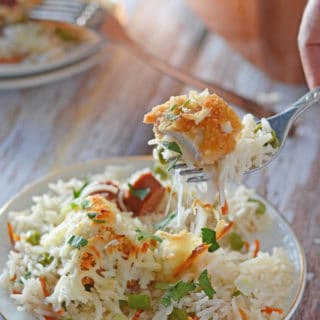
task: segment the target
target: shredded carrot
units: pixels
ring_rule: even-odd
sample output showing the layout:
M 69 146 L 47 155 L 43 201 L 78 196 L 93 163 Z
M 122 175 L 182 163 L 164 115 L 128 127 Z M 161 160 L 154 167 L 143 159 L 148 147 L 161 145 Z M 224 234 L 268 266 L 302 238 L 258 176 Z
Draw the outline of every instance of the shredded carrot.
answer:
M 151 239 L 150 241 L 150 245 L 153 247 L 156 247 L 157 245 L 157 241 L 155 239 Z
M 225 199 L 223 206 L 221 207 L 221 211 L 222 215 L 227 215 L 229 211 L 229 209 L 227 201 Z
M 8 222 L 7 225 L 7 229 L 10 241 L 12 246 L 14 246 L 15 242 L 14 232 L 13 231 L 12 226 L 10 222 Z
M 223 229 L 216 237 L 217 240 L 221 239 L 224 236 L 229 232 L 232 227 L 233 227 L 234 223 L 232 220 L 227 226 L 223 228 Z
M 244 249 L 244 252 L 247 253 L 249 252 L 250 245 L 248 241 L 244 241 L 243 245 Z
M 242 320 L 248 320 L 247 314 L 246 313 L 243 309 L 239 308 L 238 309 L 241 316 Z
M 98 257 L 96 258 L 101 258 L 101 256 L 99 252 L 95 246 L 91 245 L 89 245 L 88 248 L 88 250 L 94 251 L 92 252 Z
M 205 243 L 202 243 L 194 249 L 184 262 L 181 264 L 175 269 L 174 276 L 176 278 L 184 271 L 189 267 L 190 267 L 195 260 L 202 254 L 208 250 L 209 244 Z
M 141 253 L 146 253 L 149 247 L 149 246 L 148 242 L 144 242 L 141 247 L 140 249 Z
M 46 280 L 46 278 L 42 276 L 40 276 L 39 279 L 43 293 L 44 297 L 48 297 L 50 295 L 47 289 Z
M 271 306 L 268 306 L 264 307 L 262 310 L 261 308 L 261 312 L 264 312 L 268 314 L 272 314 L 272 312 L 275 312 L 281 314 L 283 313 L 283 310 L 279 308 L 269 307 Z
M 13 289 L 12 292 L 12 294 L 21 294 L 21 291 L 16 289 Z
M 65 310 L 63 309 L 61 309 L 55 312 L 59 315 L 63 315 L 65 312 Z
M 10 278 L 10 282 L 11 280 L 12 282 L 16 280 L 17 279 L 17 275 L 15 273 L 14 276 Z
M 57 318 L 49 316 L 43 316 L 44 318 L 44 320 L 57 320 Z
M 255 239 L 254 244 L 255 242 L 255 248 L 253 254 L 253 256 L 254 258 L 258 256 L 257 255 L 260 249 L 260 243 L 258 239 Z
M 143 310 L 140 310 L 136 311 L 136 312 L 133 317 L 132 320 L 139 320 L 141 315 L 143 312 Z

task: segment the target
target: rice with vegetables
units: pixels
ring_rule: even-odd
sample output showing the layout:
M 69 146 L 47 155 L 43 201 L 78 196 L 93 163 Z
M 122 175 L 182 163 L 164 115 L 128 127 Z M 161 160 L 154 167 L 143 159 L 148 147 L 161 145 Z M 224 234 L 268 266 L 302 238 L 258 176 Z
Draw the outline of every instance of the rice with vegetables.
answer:
M 264 203 L 255 198 L 253 191 L 244 187 L 230 188 L 225 192 L 230 208 L 225 224 L 218 226 L 218 200 L 210 204 L 196 197 L 200 186 L 184 185 L 181 201 L 176 186 L 161 167 L 157 166 L 152 173 L 148 168 L 129 175 L 125 168 L 108 167 L 104 173 L 83 179 L 60 180 L 49 185 L 48 193 L 34 197 L 31 208 L 18 212 L 10 212 L 8 219 L 8 231 L 13 246 L 6 266 L 1 275 L 1 282 L 20 309 L 34 314 L 38 319 L 104 319 L 108 320 L 137 319 L 195 319 L 280 319 L 286 314 L 288 297 L 295 282 L 295 270 L 285 251 L 280 248 L 274 248 L 272 253 L 261 252 L 259 240 L 249 241 L 258 232 L 267 227 L 270 222 Z M 179 200 L 183 209 L 179 224 L 176 210 Z

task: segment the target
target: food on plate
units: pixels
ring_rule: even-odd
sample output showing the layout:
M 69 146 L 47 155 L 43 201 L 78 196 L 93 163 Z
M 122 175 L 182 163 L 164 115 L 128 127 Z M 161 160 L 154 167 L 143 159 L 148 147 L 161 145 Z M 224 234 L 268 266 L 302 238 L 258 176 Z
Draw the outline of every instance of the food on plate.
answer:
M 226 188 L 229 210 L 225 225 L 219 225 L 218 203 L 208 204 L 197 198 L 197 186 L 186 184 L 183 189 L 183 197 L 179 199 L 177 186 L 171 178 L 163 174 L 157 162 L 154 168 L 135 171 L 125 166 L 108 166 L 104 172 L 64 181 L 60 180 L 50 184 L 46 193 L 34 196 L 30 208 L 17 212 L 10 212 L 8 216 L 8 233 L 12 246 L 7 263 L 2 272 L 0 281 L 20 310 L 34 314 L 37 319 L 53 319 L 162 320 L 181 319 L 185 320 L 238 319 L 283 319 L 288 309 L 288 298 L 296 282 L 294 265 L 283 248 L 275 248 L 269 253 L 262 251 L 258 235 L 271 224 L 266 205 L 251 190 L 243 186 Z M 178 217 L 177 211 L 178 201 L 184 208 L 182 217 Z M 139 205 L 132 205 L 133 196 L 137 199 Z
M 67 53 L 76 52 L 83 45 L 92 41 L 90 34 L 83 28 L 60 22 L 38 21 L 28 21 L 19 23 L 5 25 L 0 36 L 0 64 L 15 64 L 19 63 L 28 64 L 36 64 L 54 61 L 63 58 Z
M 266 162 L 278 151 L 279 143 L 274 132 L 266 119 L 262 119 L 258 125 L 251 114 L 244 115 L 242 122 L 233 109 L 220 97 L 215 94 L 209 94 L 208 89 L 200 93 L 193 91 L 186 95 L 171 97 L 169 101 L 155 107 L 144 116 L 144 122 L 152 124 L 155 137 L 150 143 L 157 146 L 154 154 L 162 163 L 169 162 L 169 170 L 175 167 L 178 162 L 185 161 L 191 167 L 203 168 L 206 177 L 212 177 L 212 187 L 216 186 L 220 193 L 221 208 L 225 208 L 224 197 L 224 182 L 229 179 L 239 182 L 244 172 L 250 169 L 259 167 Z

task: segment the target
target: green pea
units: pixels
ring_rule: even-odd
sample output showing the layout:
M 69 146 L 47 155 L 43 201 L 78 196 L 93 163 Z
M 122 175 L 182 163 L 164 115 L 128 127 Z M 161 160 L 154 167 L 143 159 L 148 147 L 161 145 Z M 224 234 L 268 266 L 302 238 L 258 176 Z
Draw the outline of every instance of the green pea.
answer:
M 241 236 L 238 233 L 232 232 L 229 237 L 229 240 L 231 248 L 234 250 L 240 251 L 242 248 L 244 244 L 244 243 Z
M 26 236 L 26 241 L 30 243 L 31 245 L 36 246 L 34 245 L 39 245 L 41 237 L 41 236 L 40 232 L 36 230 L 31 230 L 33 231 L 28 231 L 27 235 Z
M 251 197 L 248 201 L 257 203 L 258 204 L 258 208 L 257 206 L 255 213 L 257 215 L 261 215 L 265 214 L 266 210 L 266 205 L 261 201 L 257 199 L 253 199 Z
M 46 252 L 42 254 L 38 257 L 37 262 L 41 264 L 42 266 L 46 266 L 52 263 L 52 262 L 54 258 L 51 256 L 50 256 L 48 252 Z

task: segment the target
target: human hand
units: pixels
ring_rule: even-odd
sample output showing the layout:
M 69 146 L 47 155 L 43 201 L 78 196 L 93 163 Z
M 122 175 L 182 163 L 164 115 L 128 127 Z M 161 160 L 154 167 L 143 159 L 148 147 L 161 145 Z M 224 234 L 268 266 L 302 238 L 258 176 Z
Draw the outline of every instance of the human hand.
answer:
M 300 26 L 298 38 L 298 44 L 302 63 L 308 86 L 312 89 L 320 85 L 320 0 L 309 0 L 305 8 Z

